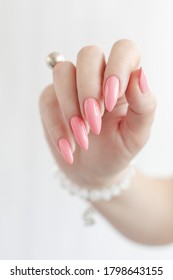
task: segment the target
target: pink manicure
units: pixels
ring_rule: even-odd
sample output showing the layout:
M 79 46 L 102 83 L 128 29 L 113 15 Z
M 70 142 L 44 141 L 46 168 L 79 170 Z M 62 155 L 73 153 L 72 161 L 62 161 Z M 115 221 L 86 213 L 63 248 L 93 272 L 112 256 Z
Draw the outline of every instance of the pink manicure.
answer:
M 91 129 L 94 134 L 99 135 L 99 134 L 101 130 L 101 125 L 102 121 L 101 118 L 101 114 L 99 106 L 97 100 L 93 98 L 89 98 L 85 100 L 84 105 L 84 109 L 86 118 L 89 124 Z
M 77 141 L 80 146 L 86 150 L 88 149 L 88 137 L 86 127 L 84 123 L 81 118 L 77 117 L 72 117 L 70 122 L 71 124 L 72 129 Z
M 63 138 L 62 137 L 59 141 L 59 148 L 62 154 L 62 155 L 66 161 L 67 163 L 72 164 L 73 162 L 73 157 L 72 150 L 70 144 L 67 139 Z
M 104 96 L 106 109 L 110 112 L 112 111 L 117 102 L 119 91 L 119 82 L 118 78 L 114 76 L 110 76 L 107 80 L 105 86 Z
M 139 71 L 140 71 L 139 74 L 139 86 L 141 90 L 142 93 L 146 93 L 148 90 L 148 86 L 146 77 L 143 71 L 142 66 Z

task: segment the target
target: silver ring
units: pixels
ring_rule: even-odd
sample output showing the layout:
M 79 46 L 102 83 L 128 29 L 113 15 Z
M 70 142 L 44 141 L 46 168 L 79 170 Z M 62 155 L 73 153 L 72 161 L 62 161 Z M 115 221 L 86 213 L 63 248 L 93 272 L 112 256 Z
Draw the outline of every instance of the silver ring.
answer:
M 53 68 L 54 66 L 60 62 L 65 61 L 64 57 L 61 53 L 55 52 L 53 52 L 49 54 L 46 58 L 46 63 L 49 67 Z

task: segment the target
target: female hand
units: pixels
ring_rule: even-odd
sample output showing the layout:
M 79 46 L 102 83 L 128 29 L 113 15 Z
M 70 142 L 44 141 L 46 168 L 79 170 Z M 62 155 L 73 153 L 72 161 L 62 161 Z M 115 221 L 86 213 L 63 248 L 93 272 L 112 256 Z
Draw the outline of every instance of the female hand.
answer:
M 41 95 L 40 102 L 40 109 L 46 136 L 51 149 L 57 162 L 70 179 L 85 187 L 97 186 L 101 187 L 110 185 L 125 169 L 133 158 L 141 149 L 148 139 L 156 105 L 156 100 L 153 94 L 149 90 L 145 76 L 141 68 L 139 70 L 140 55 L 136 46 L 132 41 L 126 40 L 120 40 L 113 45 L 107 64 L 106 65 L 104 55 L 98 47 L 94 46 L 89 46 L 82 48 L 78 54 L 76 66 L 67 61 L 58 63 L 53 70 L 53 85 L 48 86 Z

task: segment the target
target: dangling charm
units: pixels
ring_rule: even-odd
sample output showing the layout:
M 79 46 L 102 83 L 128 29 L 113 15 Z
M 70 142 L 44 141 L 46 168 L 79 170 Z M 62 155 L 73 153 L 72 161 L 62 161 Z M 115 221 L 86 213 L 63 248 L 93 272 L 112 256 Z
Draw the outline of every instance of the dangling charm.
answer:
M 94 225 L 96 222 L 94 217 L 95 211 L 93 208 L 94 207 L 90 207 L 86 209 L 83 215 L 83 218 L 85 225 L 89 226 L 87 225 Z

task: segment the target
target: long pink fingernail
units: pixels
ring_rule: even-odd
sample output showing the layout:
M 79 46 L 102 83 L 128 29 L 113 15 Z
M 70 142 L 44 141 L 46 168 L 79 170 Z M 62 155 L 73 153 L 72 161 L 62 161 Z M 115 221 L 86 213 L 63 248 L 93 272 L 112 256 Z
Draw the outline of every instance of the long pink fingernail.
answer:
M 89 124 L 91 129 L 94 134 L 99 135 L 99 134 L 101 130 L 101 125 L 102 121 L 101 118 L 101 114 L 100 110 L 99 105 L 96 99 L 92 98 L 89 98 L 85 100 L 84 104 L 84 108 L 85 114 L 87 121 Z
M 88 149 L 88 137 L 86 127 L 83 121 L 80 117 L 74 116 L 76 117 L 72 117 L 70 122 L 71 124 L 72 129 L 77 141 L 80 146 L 86 150 Z
M 117 77 L 115 76 L 110 76 L 107 80 L 105 85 L 104 96 L 105 103 L 106 109 L 110 112 L 111 112 L 116 104 L 118 98 L 119 90 L 119 81 Z
M 62 155 L 66 161 L 67 163 L 72 164 L 73 162 L 73 156 L 71 146 L 67 139 L 63 138 L 62 137 L 59 141 L 59 148 L 62 154 Z
M 139 86 L 141 90 L 142 93 L 144 93 L 148 92 L 148 86 L 146 77 L 143 71 L 142 67 L 140 68 L 139 79 Z

